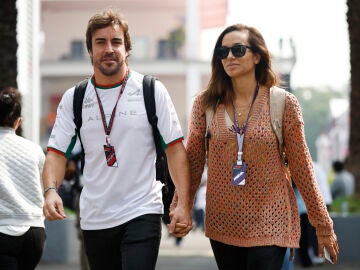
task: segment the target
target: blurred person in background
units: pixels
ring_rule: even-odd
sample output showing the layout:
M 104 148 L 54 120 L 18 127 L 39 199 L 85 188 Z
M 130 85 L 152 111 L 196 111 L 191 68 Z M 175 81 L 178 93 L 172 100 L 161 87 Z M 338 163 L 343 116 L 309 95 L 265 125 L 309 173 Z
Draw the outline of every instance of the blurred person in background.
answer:
M 192 201 L 201 180 L 207 153 L 208 161 L 208 171 L 205 218 L 205 235 L 209 237 L 217 265 L 219 269 L 274 270 L 281 269 L 286 249 L 299 247 L 300 225 L 296 201 L 291 182 L 287 175 L 287 168 L 279 152 L 277 138 L 271 125 L 269 105 L 270 88 L 279 82 L 271 66 L 270 54 L 261 33 L 255 28 L 237 24 L 228 27 L 221 33 L 216 42 L 212 59 L 212 74 L 207 88 L 196 97 L 193 105 L 186 148 L 190 162 L 191 188 Z M 323 254 L 323 248 L 326 247 L 336 263 L 339 249 L 332 222 L 317 185 L 312 161 L 305 139 L 301 108 L 295 96 L 286 92 L 285 108 L 283 120 L 283 132 L 286 156 L 291 177 L 298 187 L 305 200 L 311 222 L 316 228 L 319 246 L 319 254 Z M 209 125 L 206 125 L 206 112 L 210 108 L 214 113 Z
M 81 169 L 81 146 L 78 139 L 75 144 L 74 148 L 70 156 L 67 160 L 64 179 L 58 190 L 59 195 L 63 201 L 63 205 L 68 208 L 74 211 L 76 216 L 75 227 L 77 232 L 77 236 L 80 243 L 79 255 L 80 267 L 81 270 L 90 270 L 87 258 L 85 253 L 83 237 L 83 233 L 80 227 L 80 212 L 79 205 L 80 195 L 83 187 L 81 179 L 82 178 Z
M 287 248 L 286 251 L 284 258 L 283 263 L 281 270 L 293 270 L 294 268 L 294 259 L 293 261 L 290 257 L 291 253 L 290 255 L 290 248 Z
M 0 91 L 0 270 L 31 270 L 35 268 L 39 262 L 43 252 L 46 236 L 44 226 L 44 218 L 42 208 L 44 200 L 42 190 L 41 175 L 45 159 L 44 153 L 40 146 L 15 134 L 15 132 L 21 124 L 22 119 L 21 114 L 21 93 L 15 88 L 9 87 Z
M 316 235 L 316 231 L 314 227 L 310 224 L 308 216 L 306 207 L 301 195 L 298 189 L 294 185 L 294 189 L 298 205 L 300 220 L 301 233 L 300 240 L 300 246 L 298 250 L 297 249 L 298 258 L 302 267 L 310 267 L 314 265 L 324 264 L 325 259 L 318 256 L 318 245 Z M 332 198 L 329 185 L 327 181 L 326 173 L 318 163 L 314 161 L 314 169 L 317 183 L 324 201 L 326 205 L 328 212 L 332 203 Z
M 345 169 L 345 162 L 344 162 L 337 160 L 332 163 L 332 167 L 335 173 L 334 179 L 331 185 L 331 193 L 333 197 L 333 199 L 342 198 L 346 198 L 354 194 L 355 190 L 355 183 L 354 176 L 349 172 Z
M 324 170 L 318 162 L 314 162 L 314 167 L 316 178 L 320 191 L 322 195 L 328 211 L 330 211 L 330 208 L 333 200 L 330 187 L 326 174 Z

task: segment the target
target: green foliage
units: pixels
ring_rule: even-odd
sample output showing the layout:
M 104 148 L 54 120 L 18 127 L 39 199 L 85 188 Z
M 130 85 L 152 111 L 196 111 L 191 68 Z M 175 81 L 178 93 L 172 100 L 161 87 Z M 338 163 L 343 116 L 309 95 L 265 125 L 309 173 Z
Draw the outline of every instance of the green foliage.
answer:
M 64 209 L 66 216 L 74 216 L 75 215 L 75 211 L 67 207 L 64 207 Z
M 305 125 L 305 131 L 306 139 L 311 155 L 314 160 L 317 160 L 317 156 L 315 143 L 317 138 L 330 123 L 330 108 L 329 103 L 332 98 L 343 98 L 346 96 L 342 93 L 338 92 L 331 89 L 321 89 L 321 90 L 313 88 L 296 88 L 293 92 L 296 96 L 301 106 Z
M 177 28 L 169 33 L 168 38 L 169 42 L 173 45 L 176 50 L 180 48 L 184 43 L 185 39 L 185 31 L 184 26 L 181 26 Z
M 332 205 L 331 206 L 331 212 L 338 213 L 342 213 L 343 204 L 346 203 L 347 203 L 347 213 L 354 214 L 360 214 L 360 197 L 354 195 L 347 198 L 339 198 L 333 201 Z

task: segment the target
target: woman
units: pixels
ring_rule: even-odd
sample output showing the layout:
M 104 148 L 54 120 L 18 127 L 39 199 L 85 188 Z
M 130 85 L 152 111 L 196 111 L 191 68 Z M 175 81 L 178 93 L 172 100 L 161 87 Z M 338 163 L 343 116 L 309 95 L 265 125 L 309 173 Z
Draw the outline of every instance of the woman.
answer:
M 40 178 L 45 158 L 43 151 L 39 146 L 15 134 L 16 129 L 20 126 L 22 120 L 21 115 L 21 96 L 19 91 L 14 88 L 6 88 L 0 91 L 0 270 L 33 270 L 39 262 L 43 251 L 45 240 L 44 219 L 42 211 L 43 201 L 44 203 Z
M 210 240 L 217 264 L 220 269 L 273 269 L 280 269 L 287 247 L 298 248 L 300 235 L 299 217 L 294 194 L 291 183 L 287 176 L 287 168 L 303 196 L 307 206 L 311 223 L 316 227 L 319 246 L 319 254 L 323 254 L 324 246 L 328 249 L 335 263 L 337 259 L 338 246 L 332 223 L 316 183 L 312 162 L 305 140 L 301 109 L 294 95 L 287 93 L 283 121 L 283 132 L 288 169 L 279 153 L 277 139 L 271 125 L 269 109 L 269 89 L 278 83 L 277 77 L 271 67 L 270 55 L 261 34 L 254 28 L 238 24 L 226 28 L 220 35 L 216 43 L 212 60 L 212 74 L 207 88 L 195 98 L 193 107 L 187 144 L 192 180 L 192 199 L 199 185 L 206 157 L 206 145 L 208 145 L 208 175 L 205 226 L 206 235 Z M 209 109 L 214 112 L 207 130 L 205 114 Z M 205 144 L 205 134 L 207 132 L 208 144 Z

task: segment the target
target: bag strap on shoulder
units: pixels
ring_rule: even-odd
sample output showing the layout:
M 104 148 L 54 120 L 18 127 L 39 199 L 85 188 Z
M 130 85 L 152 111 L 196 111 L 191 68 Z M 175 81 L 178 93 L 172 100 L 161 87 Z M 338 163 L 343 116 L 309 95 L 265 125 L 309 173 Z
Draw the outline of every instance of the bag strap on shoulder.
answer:
M 160 133 L 157 126 L 158 120 L 158 118 L 156 114 L 155 93 L 155 82 L 156 78 L 150 75 L 145 75 L 143 79 L 143 90 L 144 100 L 147 116 L 149 122 L 152 127 L 155 144 L 156 148 L 156 152 L 158 157 L 163 157 L 164 155 L 164 151 L 162 147 L 161 138 Z
M 76 133 L 79 139 L 81 146 L 82 151 L 81 152 L 81 172 L 83 172 L 83 170 L 85 162 L 85 157 L 84 148 L 81 140 L 80 131 L 82 124 L 82 107 L 83 101 L 87 87 L 88 79 L 84 79 L 84 80 L 78 83 L 75 87 L 73 99 L 73 107 L 74 121 L 76 128 Z
M 209 142 L 210 136 L 211 138 L 210 131 L 210 126 L 212 123 L 214 115 L 219 105 L 220 101 L 220 99 L 218 99 L 216 104 L 215 106 L 215 110 L 214 110 L 211 108 L 206 108 L 205 113 L 206 128 L 205 135 L 205 148 L 206 152 L 208 152 Z
M 74 93 L 73 104 L 74 122 L 76 126 L 76 132 L 79 134 L 81 126 L 82 126 L 82 107 L 84 96 L 85 94 L 88 81 L 88 79 L 85 79 L 77 84 L 75 87 Z
M 270 88 L 270 112 L 271 122 L 273 130 L 277 137 L 280 156 L 283 158 L 284 162 L 287 162 L 286 157 L 284 151 L 283 125 L 283 117 L 285 109 L 286 90 L 283 89 L 275 86 L 274 86 Z

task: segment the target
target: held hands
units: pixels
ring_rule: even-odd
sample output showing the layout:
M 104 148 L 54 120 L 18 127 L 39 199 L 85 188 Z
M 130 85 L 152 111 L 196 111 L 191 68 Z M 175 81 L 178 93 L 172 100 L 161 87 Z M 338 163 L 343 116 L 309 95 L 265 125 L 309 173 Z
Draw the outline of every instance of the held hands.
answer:
M 331 235 L 322 236 L 318 236 L 318 253 L 320 257 L 324 257 L 324 248 L 326 248 L 330 254 L 331 258 L 333 263 L 336 264 L 339 251 L 339 248 L 336 236 L 333 232 Z
M 55 190 L 49 190 L 45 195 L 45 200 L 43 208 L 43 212 L 46 219 L 50 221 L 57 220 L 62 220 L 66 218 L 65 212 L 64 211 L 63 204 L 62 200 L 58 194 Z
M 190 207 L 189 209 L 188 204 L 184 205 L 178 203 L 177 200 L 177 194 L 175 191 L 173 202 L 170 213 L 171 222 L 168 226 L 169 233 L 172 235 L 176 237 L 183 237 L 187 235 L 192 229 L 193 227 L 192 220 L 190 212 Z

